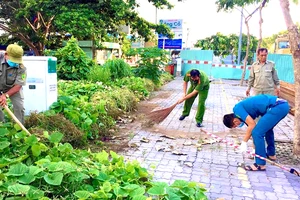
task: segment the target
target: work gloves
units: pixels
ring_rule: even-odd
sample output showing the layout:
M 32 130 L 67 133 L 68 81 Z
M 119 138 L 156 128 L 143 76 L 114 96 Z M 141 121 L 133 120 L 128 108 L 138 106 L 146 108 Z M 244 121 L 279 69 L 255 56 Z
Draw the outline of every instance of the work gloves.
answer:
M 239 151 L 243 153 L 246 152 L 247 152 L 248 149 L 247 142 L 242 141 L 242 142 L 239 148 Z

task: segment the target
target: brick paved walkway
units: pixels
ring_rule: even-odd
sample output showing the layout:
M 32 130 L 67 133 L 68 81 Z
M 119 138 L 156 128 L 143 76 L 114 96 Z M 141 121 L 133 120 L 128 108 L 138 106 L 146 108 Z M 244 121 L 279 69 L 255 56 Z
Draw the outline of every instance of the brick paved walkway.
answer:
M 134 130 L 135 136 L 131 139 L 130 143 L 140 144 L 138 148 L 133 148 L 124 153 L 126 158 L 130 160 L 135 159 L 139 160 L 142 165 L 154 173 L 154 179 L 158 181 L 162 181 L 170 183 L 177 179 L 200 182 L 204 184 L 207 191 L 208 199 L 244 200 L 257 199 L 268 199 L 272 200 L 281 199 L 289 200 L 296 199 L 300 199 L 300 178 L 275 166 L 268 164 L 266 172 L 247 172 L 236 164 L 239 162 L 252 165 L 253 161 L 235 150 L 227 144 L 217 142 L 204 145 L 199 145 L 199 139 L 194 139 L 201 134 L 202 138 L 206 135 L 200 132 L 200 129 L 196 127 L 195 116 L 197 105 L 197 99 L 193 106 L 190 116 L 182 121 L 177 120 L 181 114 L 183 108 L 183 104 L 177 106 L 163 122 L 158 126 L 163 130 L 171 132 L 174 131 L 184 134 L 194 135 L 195 138 L 187 138 L 182 137 L 170 138 L 163 138 L 159 132 L 149 132 L 142 129 Z M 238 86 L 239 81 L 221 80 L 215 80 L 211 85 L 208 98 L 206 104 L 207 109 L 205 115 L 203 124 L 205 125 L 204 130 L 213 133 L 225 133 L 226 139 L 235 142 L 243 137 L 245 127 L 239 131 L 227 129 L 222 122 L 223 114 L 231 112 L 233 107 L 237 102 L 245 97 L 246 87 Z M 157 92 L 157 97 L 151 101 L 162 107 L 168 107 L 175 103 L 182 95 L 182 76 L 177 78 L 163 87 L 162 90 Z M 293 137 L 293 116 L 289 115 L 274 128 L 275 140 L 287 141 L 291 141 Z M 159 98 L 159 95 L 164 92 L 170 92 L 170 97 L 163 99 Z M 146 137 L 149 141 L 147 144 L 139 141 Z M 172 153 L 175 150 L 185 155 L 176 155 Z M 289 166 L 285 166 L 299 169 L 299 166 Z M 247 144 L 251 147 L 251 141 Z

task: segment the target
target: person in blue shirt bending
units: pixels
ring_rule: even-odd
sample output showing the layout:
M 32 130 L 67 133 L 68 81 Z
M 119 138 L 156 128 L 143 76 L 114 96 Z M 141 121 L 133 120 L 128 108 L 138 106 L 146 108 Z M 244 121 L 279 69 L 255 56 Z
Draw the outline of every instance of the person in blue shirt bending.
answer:
M 281 99 L 275 96 L 269 95 L 258 95 L 256 96 L 250 97 L 242 101 L 235 105 L 233 109 L 233 113 L 224 115 L 223 122 L 226 127 L 231 128 L 241 127 L 244 123 L 248 126 L 243 140 L 241 144 L 240 149 L 244 153 L 247 149 L 247 143 L 251 136 L 252 135 L 255 148 L 255 154 L 274 161 L 276 160 L 275 149 L 274 134 L 273 129 L 277 124 L 280 121 L 288 114 L 289 110 L 289 106 L 286 100 Z M 252 171 L 262 171 L 266 170 L 266 161 L 256 157 L 254 165 L 245 166 L 245 170 Z M 254 119 L 261 116 L 260 120 L 256 123 Z M 267 150 L 265 147 L 265 139 L 267 144 Z

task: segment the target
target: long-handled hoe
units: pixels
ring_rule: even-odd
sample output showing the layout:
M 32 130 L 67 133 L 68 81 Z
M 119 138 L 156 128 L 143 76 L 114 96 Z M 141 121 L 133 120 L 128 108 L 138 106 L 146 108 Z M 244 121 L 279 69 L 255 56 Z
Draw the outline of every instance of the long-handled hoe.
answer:
M 8 107 L 9 106 L 5 105 L 4 108 L 13 119 L 21 128 L 23 130 L 29 135 L 32 135 L 30 133 L 23 125 L 16 117 Z

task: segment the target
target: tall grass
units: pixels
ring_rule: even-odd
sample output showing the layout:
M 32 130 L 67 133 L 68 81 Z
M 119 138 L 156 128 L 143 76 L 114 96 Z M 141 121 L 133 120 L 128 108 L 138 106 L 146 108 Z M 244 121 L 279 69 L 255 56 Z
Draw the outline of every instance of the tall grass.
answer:
M 110 80 L 111 82 L 111 73 L 109 68 L 107 68 L 100 66 L 96 66 L 92 68 L 89 74 L 88 79 L 89 80 L 93 82 L 103 82 L 104 84 L 109 82 Z
M 130 65 L 127 63 L 122 59 L 111 59 L 113 60 L 108 60 L 104 63 L 103 67 L 109 69 L 111 74 L 111 78 L 112 80 L 119 79 L 125 77 L 129 77 L 133 75 Z

